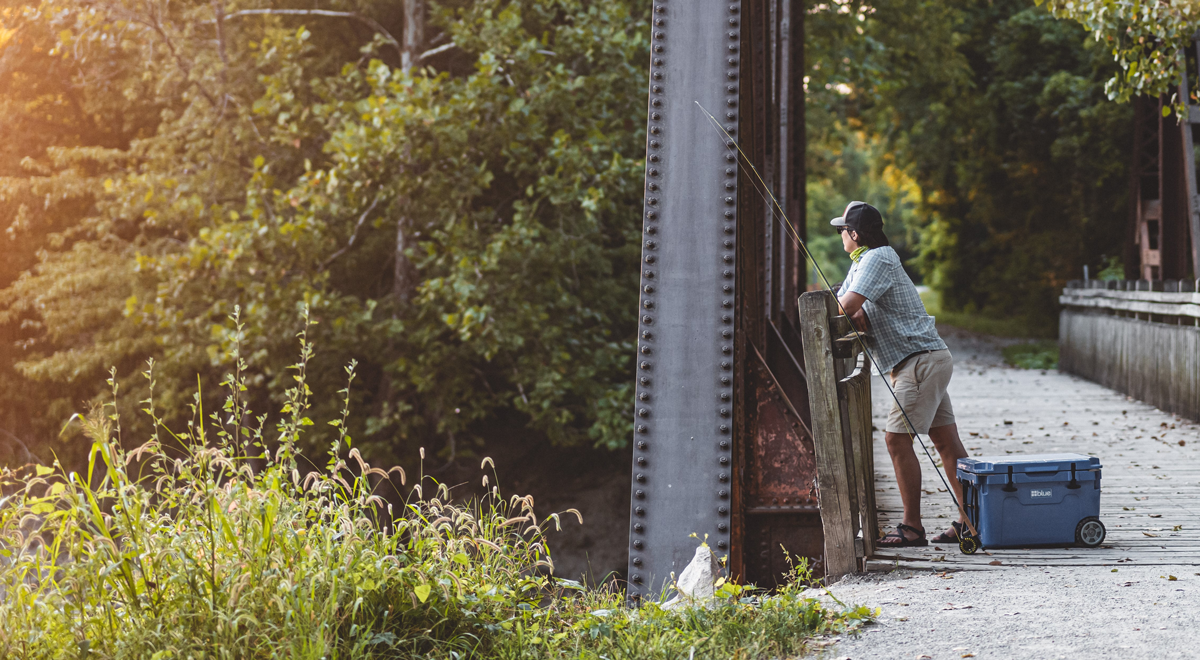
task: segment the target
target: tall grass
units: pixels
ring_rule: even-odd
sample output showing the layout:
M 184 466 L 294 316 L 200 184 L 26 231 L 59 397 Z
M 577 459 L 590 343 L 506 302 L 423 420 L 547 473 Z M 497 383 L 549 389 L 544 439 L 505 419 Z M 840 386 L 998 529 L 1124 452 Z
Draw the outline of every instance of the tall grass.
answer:
M 348 366 L 342 417 L 328 422 L 339 431 L 321 469 L 302 471 L 295 447 L 311 421 L 305 367 L 313 353 L 304 331 L 294 381 L 278 420 L 246 409 L 244 364 L 235 353 L 223 409 L 205 414 L 198 394 L 186 429 L 166 429 L 155 411 L 153 363 L 145 373 L 149 392 L 143 411 L 155 421 L 153 436 L 126 452 L 117 411 L 109 404 L 77 419 L 92 444 L 86 474 L 39 466 L 0 474 L 5 496 L 0 501 L 0 658 L 290 659 L 379 658 L 675 658 L 782 657 L 801 651 L 807 637 L 819 632 L 853 629 L 872 615 L 862 608 L 833 612 L 800 595 L 801 578 L 769 598 L 733 584 L 723 585 L 711 608 L 664 609 L 653 603 L 630 609 L 618 588 L 587 590 L 575 583 L 553 579 L 545 525 L 560 519 L 537 520 L 530 497 L 503 497 L 494 485 L 485 497 L 466 503 L 451 503 L 447 487 L 421 476 L 397 507 L 379 494 L 407 478 L 398 467 L 386 472 L 365 463 L 345 433 L 354 365 Z

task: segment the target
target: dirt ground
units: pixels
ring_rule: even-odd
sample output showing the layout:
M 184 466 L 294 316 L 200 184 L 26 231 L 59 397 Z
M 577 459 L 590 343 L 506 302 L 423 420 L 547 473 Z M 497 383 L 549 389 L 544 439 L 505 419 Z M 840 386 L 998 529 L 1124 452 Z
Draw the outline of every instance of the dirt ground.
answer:
M 1197 657 L 1194 632 L 1200 599 L 1200 426 L 1081 379 L 1056 372 L 1011 369 L 1003 365 L 998 351 L 1004 342 L 945 328 L 941 330 L 957 361 L 950 390 L 964 443 L 974 456 L 1070 452 L 1100 456 L 1103 467 L 1101 517 L 1109 533 L 1101 548 L 1047 547 L 992 549 L 967 557 L 950 545 L 888 551 L 869 574 L 848 577 L 825 591 L 811 592 L 824 599 L 881 608 L 879 621 L 853 637 L 828 640 L 818 655 L 825 658 L 887 659 L 1120 657 L 1124 659 Z M 893 528 L 901 512 L 882 433 L 876 433 L 876 484 L 882 527 Z M 954 509 L 941 484 L 923 458 L 924 524 L 932 535 L 954 517 Z M 881 429 L 890 401 L 878 377 L 874 382 L 875 422 Z

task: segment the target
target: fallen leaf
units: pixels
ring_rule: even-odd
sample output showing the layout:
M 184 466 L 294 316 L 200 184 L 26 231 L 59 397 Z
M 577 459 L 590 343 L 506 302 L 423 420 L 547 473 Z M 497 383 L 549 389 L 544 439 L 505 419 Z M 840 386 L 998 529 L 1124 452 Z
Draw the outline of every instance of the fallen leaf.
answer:
M 1118 572 L 1118 570 L 1117 568 L 1113 568 L 1112 570 L 1111 568 L 1111 572 L 1115 572 L 1114 573 Z
M 960 656 L 963 658 L 972 658 L 976 656 L 972 653 L 965 653 Z
M 1172 575 L 1168 575 L 1167 577 L 1168 581 L 1177 581 L 1178 579 L 1176 576 Z
M 1149 537 L 1157 538 L 1159 535 L 1146 532 L 1142 532 L 1144 536 Z
M 1152 518 L 1161 518 L 1162 516 L 1162 514 L 1149 514 L 1149 517 Z
M 1173 525 L 1172 531 L 1181 531 L 1183 526 L 1181 525 L 1175 525 L 1174 527 Z
M 989 565 L 996 566 L 1002 566 L 1003 562 L 1000 560 L 994 560 L 990 562 L 989 561 Z
M 965 606 L 954 606 L 946 607 L 942 608 L 943 611 L 954 610 L 958 610 L 973 609 L 973 605 L 967 605 Z

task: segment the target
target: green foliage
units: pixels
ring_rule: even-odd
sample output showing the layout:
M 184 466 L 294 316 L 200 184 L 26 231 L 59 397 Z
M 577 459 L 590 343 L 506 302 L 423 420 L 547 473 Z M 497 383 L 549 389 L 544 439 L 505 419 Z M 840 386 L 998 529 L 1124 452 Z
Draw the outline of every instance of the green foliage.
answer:
M 934 316 L 938 325 L 955 327 L 975 333 L 1008 338 L 1051 338 L 1056 336 L 1056 328 L 1052 321 L 1011 317 L 999 317 L 946 309 L 941 303 L 940 294 L 931 290 L 920 294 L 928 315 Z
M 529 498 L 503 498 L 494 485 L 483 498 L 462 506 L 449 504 L 449 489 L 423 476 L 397 510 L 386 498 L 404 472 L 370 467 L 346 434 L 355 364 L 346 369 L 349 384 L 337 394 L 342 413 L 327 423 L 334 431 L 325 466 L 302 475 L 304 436 L 317 428 L 313 393 L 306 379 L 315 354 L 302 321 L 301 359 L 288 370 L 294 376 L 278 417 L 256 416 L 246 401 L 247 375 L 239 341 L 234 341 L 221 409 L 207 414 L 197 393 L 188 413 L 190 422 L 176 432 L 162 422 L 154 393 L 162 387 L 150 367 L 145 374 L 152 394 L 142 402 L 152 430 L 133 451 L 122 450 L 122 416 L 118 414 L 119 384 L 110 378 L 112 400 L 79 421 L 91 443 L 86 471 L 37 466 L 26 473 L 0 472 L 0 484 L 8 494 L 0 504 L 0 656 L 21 660 L 96 657 L 120 659 L 213 658 L 770 658 L 794 655 L 814 633 L 853 630 L 877 614 L 862 607 L 836 613 L 801 595 L 802 578 L 768 598 L 740 585 L 722 584 L 710 608 L 665 609 L 652 602 L 631 610 L 618 590 L 587 591 L 575 583 L 550 579 L 546 527 L 557 515 L 539 524 Z
M 272 3 L 44 0 L 0 15 L 5 98 L 0 103 L 0 122 L 21 138 L 0 148 L 0 214 L 14 219 L 8 231 L 15 252 L 0 295 L 6 409 L 30 411 L 8 424 L 75 463 L 86 443 L 51 444 L 79 400 L 100 400 L 95 385 L 110 364 L 126 375 L 149 357 L 164 365 L 160 397 L 166 410 L 181 412 L 190 396 L 180 387 L 197 371 L 212 392 L 237 331 L 224 320 L 240 304 L 247 330 L 248 395 L 261 407 L 277 406 L 290 372 L 274 357 L 296 332 L 295 309 L 310 306 L 326 356 L 311 365 L 311 381 L 329 387 L 340 379 L 340 365 L 358 359 L 365 387 L 354 394 L 365 415 L 350 422 L 367 456 L 409 456 L 417 446 L 435 446 L 446 460 L 474 453 L 505 411 L 516 411 L 533 438 L 619 448 L 629 435 L 645 102 L 646 14 L 645 0 L 448 2 L 431 10 L 430 21 L 454 47 L 407 72 L 398 68 L 388 39 L 347 18 L 235 15 L 235 10 L 280 9 Z M 387 3 L 343 0 L 329 7 L 399 29 Z
M 1181 107 L 1186 100 L 1178 98 L 1179 85 L 1185 70 L 1182 54 L 1192 46 L 1195 33 L 1200 23 L 1200 7 L 1192 0 L 1145 1 L 1099 0 L 1037 0 L 1057 17 L 1076 20 L 1089 31 L 1096 41 L 1110 48 L 1112 56 L 1120 68 L 1106 83 L 1108 98 L 1124 102 L 1138 95 L 1158 96 L 1166 93 Z M 1192 81 L 1189 93 L 1194 104 L 1196 97 L 1197 81 Z
M 1035 369 L 1048 370 L 1057 368 L 1059 356 L 1059 349 L 1057 341 L 1047 340 L 1038 342 L 1008 346 L 1001 350 L 1006 363 L 1012 366 L 1025 369 Z
M 1022 1 L 987 2 L 963 0 L 951 3 L 898 2 L 879 5 L 867 21 L 867 35 L 878 51 L 881 73 L 862 90 L 862 113 L 874 130 L 888 136 L 896 161 L 918 184 L 922 202 L 918 211 L 919 256 L 915 262 L 929 285 L 940 293 L 943 309 L 1000 318 L 1013 318 L 1038 326 L 1056 323 L 1058 291 L 1068 279 L 1078 278 L 1084 264 L 1100 263 L 1102 255 L 1119 253 L 1126 218 L 1131 117 L 1129 107 L 1109 103 L 1101 86 L 1115 67 L 1079 26 L 1059 21 Z

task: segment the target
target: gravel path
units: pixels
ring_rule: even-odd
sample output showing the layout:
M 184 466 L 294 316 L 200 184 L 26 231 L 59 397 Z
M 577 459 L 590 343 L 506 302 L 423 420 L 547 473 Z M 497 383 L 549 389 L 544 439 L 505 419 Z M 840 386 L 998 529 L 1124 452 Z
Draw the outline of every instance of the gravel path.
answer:
M 972 456 L 1073 451 L 1100 456 L 1103 466 L 1102 520 L 1109 529 L 1105 544 L 1098 549 L 1062 548 L 1003 549 L 965 557 L 952 546 L 893 550 L 869 565 L 871 572 L 846 578 L 829 590 L 841 602 L 881 608 L 879 620 L 854 636 L 829 640 L 817 655 L 825 658 L 900 659 L 991 658 L 1198 658 L 1194 633 L 1200 602 L 1200 427 L 1084 380 L 1058 373 L 1004 368 L 999 353 L 1001 341 L 940 328 L 957 360 L 950 390 L 963 439 Z M 890 529 L 899 519 L 899 501 L 881 432 L 876 433 L 877 492 L 881 525 Z M 952 519 L 953 507 L 924 456 L 924 522 L 931 535 Z M 882 428 L 890 400 L 881 382 L 875 380 L 875 426 Z

